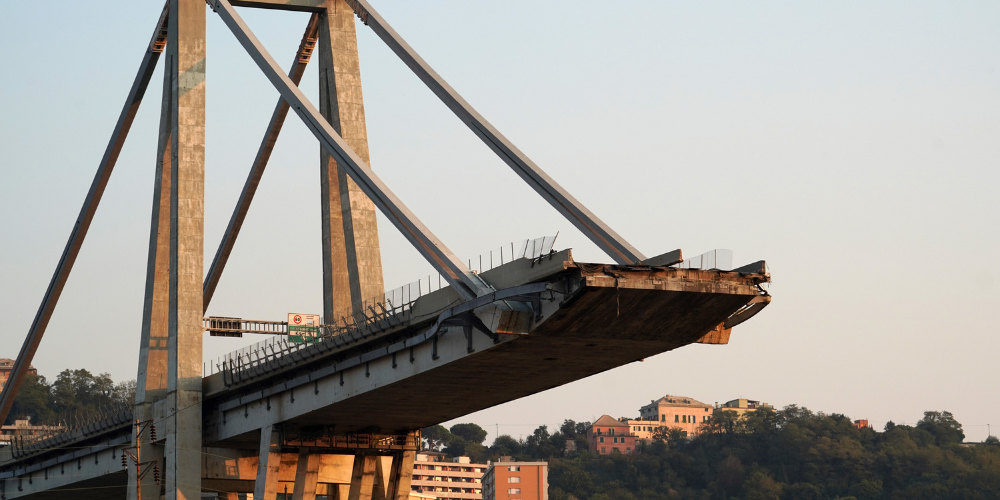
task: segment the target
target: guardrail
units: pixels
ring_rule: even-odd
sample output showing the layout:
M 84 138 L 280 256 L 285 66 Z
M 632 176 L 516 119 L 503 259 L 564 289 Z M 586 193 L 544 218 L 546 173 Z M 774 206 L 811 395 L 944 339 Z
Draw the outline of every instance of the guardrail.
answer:
M 127 424 L 131 424 L 134 420 L 132 405 L 124 404 L 118 404 L 91 414 L 77 414 L 63 421 L 64 429 L 52 434 L 37 436 L 18 436 L 11 440 L 12 457 L 17 459 L 60 448 L 69 443 L 100 434 L 108 430 Z
M 422 296 L 448 286 L 440 276 L 435 281 L 429 275 L 426 280 L 422 279 L 388 291 L 378 300 L 365 301 L 363 311 L 343 316 L 334 322 L 318 327 L 297 327 L 294 333 L 289 327 L 282 333 L 290 334 L 271 338 L 237 350 L 220 357 L 216 361 L 205 367 L 205 375 L 223 373 L 224 382 L 227 387 L 258 377 L 331 350 L 355 343 L 402 322 L 400 314 L 410 309 L 415 301 Z M 485 271 L 522 258 L 536 259 L 551 253 L 558 234 L 554 236 L 524 240 L 481 254 L 476 261 L 488 266 Z M 214 329 L 238 331 L 248 321 L 237 318 L 209 318 Z M 257 323 L 270 323 L 266 326 L 271 329 L 273 322 L 252 322 Z
M 493 249 L 483 253 L 472 259 L 467 260 L 468 268 L 477 273 L 481 273 L 522 258 L 534 259 L 551 252 L 558 236 L 557 232 L 555 235 L 523 240 Z M 365 306 L 377 304 L 392 304 L 391 312 L 396 313 L 407 310 L 419 297 L 446 287 L 447 283 L 441 275 L 428 275 L 428 276 L 402 286 L 386 291 L 384 295 L 364 302 Z

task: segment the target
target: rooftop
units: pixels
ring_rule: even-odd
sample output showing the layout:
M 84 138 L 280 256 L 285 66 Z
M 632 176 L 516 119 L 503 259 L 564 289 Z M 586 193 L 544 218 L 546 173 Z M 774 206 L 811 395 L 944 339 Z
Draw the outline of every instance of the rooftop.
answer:
M 608 415 L 603 415 L 592 424 L 592 427 L 596 426 L 609 427 L 629 427 L 629 425 L 625 423 L 619 421 L 613 418 Z
M 657 400 L 652 400 L 650 404 L 645 407 L 654 406 L 675 406 L 698 407 L 706 407 L 710 408 L 712 406 L 707 404 L 686 396 L 671 395 L 667 394 Z

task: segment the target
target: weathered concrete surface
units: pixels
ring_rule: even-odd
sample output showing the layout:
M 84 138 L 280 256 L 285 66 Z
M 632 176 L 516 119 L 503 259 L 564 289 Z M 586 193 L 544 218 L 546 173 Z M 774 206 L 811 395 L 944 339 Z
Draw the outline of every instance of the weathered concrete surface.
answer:
M 497 345 L 485 334 L 474 332 L 466 339 L 461 326 L 444 326 L 435 342 L 428 340 L 406 345 L 406 350 L 392 353 L 391 346 L 373 340 L 370 353 L 316 358 L 297 368 L 298 375 L 277 374 L 268 382 L 224 391 L 211 377 L 207 379 L 206 438 L 240 446 L 241 436 L 260 422 L 281 421 L 287 426 L 333 425 L 337 431 L 399 432 L 430 425 L 534 393 L 698 341 L 762 293 L 756 284 L 767 281 L 767 275 L 640 266 L 620 266 L 573 263 L 567 252 L 551 262 L 524 265 L 521 273 L 496 272 L 493 281 L 509 286 L 518 284 L 515 274 L 549 283 L 552 295 L 541 302 L 542 317 L 532 318 L 532 313 L 509 311 L 503 313 L 511 316 Z M 449 302 L 448 291 L 414 305 L 413 314 L 432 322 L 437 315 L 428 313 Z M 425 331 L 429 323 L 411 325 L 414 330 Z
M 334 158 L 321 149 L 321 183 L 324 307 L 324 317 L 330 322 L 361 308 L 363 302 L 381 296 L 384 287 L 374 204 L 337 164 Z M 321 15 L 318 47 L 320 94 L 320 111 L 338 133 L 366 164 L 370 164 L 355 26 L 355 14 L 344 0 L 326 0 L 326 13 Z
M 374 426 L 385 430 L 419 428 L 532 394 L 695 342 L 759 293 L 748 279 L 705 271 L 672 270 L 657 272 L 622 272 L 616 288 L 614 277 L 586 273 L 587 289 L 571 303 L 529 333 L 377 389 L 344 400 L 300 419 L 303 423 L 334 422 L 346 429 Z
M 167 68 L 171 75 L 172 101 L 171 209 L 168 356 L 167 398 L 169 411 L 164 427 L 166 437 L 164 479 L 167 500 L 188 500 L 201 498 L 201 396 L 203 288 L 204 266 L 204 182 L 205 138 L 206 6 L 202 0 L 176 0 L 170 1 Z

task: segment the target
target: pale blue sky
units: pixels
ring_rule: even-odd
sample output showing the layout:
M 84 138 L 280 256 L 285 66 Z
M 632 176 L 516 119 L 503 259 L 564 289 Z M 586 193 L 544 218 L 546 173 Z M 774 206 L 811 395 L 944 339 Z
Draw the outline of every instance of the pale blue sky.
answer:
M 729 346 L 690 346 L 461 419 L 515 435 L 568 419 L 637 415 L 639 406 L 665 393 L 688 395 L 709 403 L 741 396 L 873 420 L 913 423 L 927 410 L 951 410 L 975 441 L 1000 428 L 997 312 L 1000 308 L 1000 212 L 997 208 L 1000 159 L 1000 8 L 997 2 L 451 2 L 372 1 L 377 10 L 472 104 L 558 181 L 648 256 L 681 247 L 690 255 L 718 247 L 734 249 L 736 264 L 767 258 L 773 273 L 773 305 L 735 331 Z M 0 273 L 0 356 L 15 357 L 73 224 L 159 13 L 159 2 L 58 2 L 0 2 Z M 513 240 L 560 232 L 558 247 L 572 247 L 579 261 L 608 260 L 532 192 L 435 99 L 364 26 L 358 27 L 373 168 L 458 256 L 469 257 Z M 157 72 L 86 243 L 34 363 L 50 379 L 65 367 L 83 367 L 124 380 L 135 375 L 160 86 Z M 287 311 L 321 311 L 317 144 L 293 116 L 286 126 L 210 313 L 281 320 Z M 277 96 L 218 19 L 209 13 L 206 250 L 213 254 Z M 306 20 L 302 14 L 244 11 L 245 18 L 281 64 L 290 63 Z M 402 285 L 430 269 L 383 220 L 383 257 L 388 287 Z M 237 346 L 233 339 L 206 339 L 207 359 Z M 315 99 L 315 65 L 302 84 Z

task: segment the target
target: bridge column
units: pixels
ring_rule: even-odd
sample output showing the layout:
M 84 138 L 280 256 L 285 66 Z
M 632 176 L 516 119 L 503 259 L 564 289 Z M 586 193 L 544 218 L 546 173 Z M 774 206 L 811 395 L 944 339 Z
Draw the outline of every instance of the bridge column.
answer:
M 296 471 L 293 496 L 292 494 L 292 500 L 315 500 L 320 459 L 320 455 L 310 452 L 310 450 L 304 448 L 300 450 L 296 467 Z
M 153 418 L 152 403 L 165 397 L 167 389 L 167 355 L 169 311 L 169 294 L 170 226 L 172 209 L 171 184 L 172 176 L 171 159 L 172 123 L 171 110 L 173 99 L 170 71 L 164 71 L 158 146 L 157 150 L 150 235 L 137 378 L 135 416 L 138 421 L 146 421 Z M 141 479 L 141 488 L 137 488 L 138 474 L 128 471 L 128 500 L 160 499 L 160 485 L 155 482 L 151 473 Z M 154 460 L 163 468 L 163 446 L 153 446 L 149 439 L 138 439 L 133 432 L 133 443 L 143 461 Z M 137 498 L 140 490 L 144 499 Z
M 393 456 L 391 469 L 386 490 L 386 498 L 390 500 L 406 500 L 409 496 L 416 452 L 408 450 Z
M 374 204 L 338 166 L 335 159 L 321 149 L 321 171 L 324 314 L 326 323 L 334 323 L 340 317 L 362 309 L 362 302 L 383 295 L 384 289 Z M 366 163 L 370 162 L 361 85 L 354 12 L 344 0 L 325 0 L 325 11 L 320 18 L 318 52 L 319 64 L 320 102 L 319 109 L 322 115 Z
M 204 242 L 204 202 L 206 7 L 204 0 L 169 0 L 168 45 L 165 67 L 170 76 L 171 154 L 170 216 L 169 307 L 167 353 L 167 384 L 165 424 L 166 440 L 164 480 L 167 500 L 191 500 L 201 498 L 202 405 L 202 341 Z
M 375 455 L 361 454 L 356 454 L 354 460 L 354 466 L 348 500 L 373 500 L 378 466 L 379 457 Z
M 254 499 L 271 500 L 276 498 L 281 464 L 281 443 L 280 436 L 273 425 L 266 425 L 260 431 L 260 440 L 259 459 L 254 491 Z

